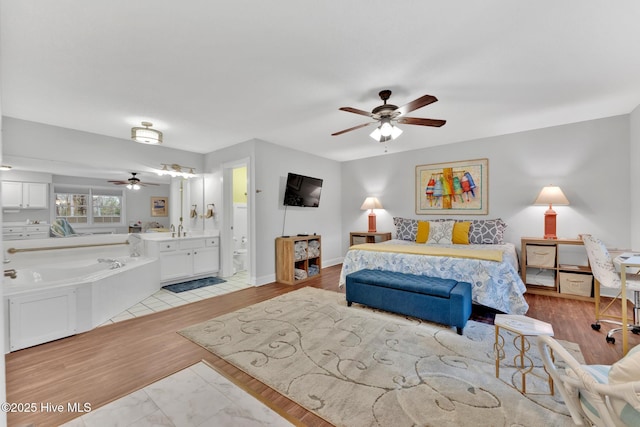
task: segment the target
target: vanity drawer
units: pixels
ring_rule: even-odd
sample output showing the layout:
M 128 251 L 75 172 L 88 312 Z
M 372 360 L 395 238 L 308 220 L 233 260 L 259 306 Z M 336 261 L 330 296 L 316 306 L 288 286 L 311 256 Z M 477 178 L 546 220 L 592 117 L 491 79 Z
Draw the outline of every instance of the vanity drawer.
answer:
M 204 241 L 204 239 L 190 239 L 186 240 L 183 240 L 179 241 L 179 245 L 180 249 L 188 249 L 201 248 L 205 246 Z
M 208 247 L 218 247 L 219 245 L 219 238 L 215 237 L 213 238 L 207 238 L 205 241 L 205 245 Z
M 173 251 L 178 249 L 178 242 L 172 241 L 164 241 L 158 243 L 158 249 L 160 252 Z

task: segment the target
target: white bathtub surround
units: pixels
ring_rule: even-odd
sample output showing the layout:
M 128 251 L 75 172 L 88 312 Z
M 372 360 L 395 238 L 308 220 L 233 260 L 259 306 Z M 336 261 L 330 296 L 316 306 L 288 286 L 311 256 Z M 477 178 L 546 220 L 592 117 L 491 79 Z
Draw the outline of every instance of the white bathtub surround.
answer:
M 11 262 L 4 267 L 16 269 L 17 275 L 16 279 L 5 277 L 3 283 L 3 302 L 5 306 L 5 353 L 89 330 L 102 324 L 131 306 L 160 290 L 159 266 L 157 258 L 129 257 L 129 246 L 123 243 L 127 240 L 128 235 L 99 235 L 54 239 L 41 239 L 11 242 L 5 249 L 47 249 L 4 254 Z M 119 261 L 99 262 L 98 259 Z

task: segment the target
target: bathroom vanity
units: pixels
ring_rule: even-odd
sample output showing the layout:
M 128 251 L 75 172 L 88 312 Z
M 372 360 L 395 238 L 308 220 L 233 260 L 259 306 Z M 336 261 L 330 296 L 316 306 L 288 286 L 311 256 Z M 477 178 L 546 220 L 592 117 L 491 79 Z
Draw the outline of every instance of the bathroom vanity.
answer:
M 144 252 L 146 256 L 160 258 L 160 278 L 163 285 L 194 279 L 218 273 L 220 264 L 219 259 L 219 234 L 197 235 L 184 237 L 172 237 L 172 233 L 147 233 L 139 235 L 144 242 Z

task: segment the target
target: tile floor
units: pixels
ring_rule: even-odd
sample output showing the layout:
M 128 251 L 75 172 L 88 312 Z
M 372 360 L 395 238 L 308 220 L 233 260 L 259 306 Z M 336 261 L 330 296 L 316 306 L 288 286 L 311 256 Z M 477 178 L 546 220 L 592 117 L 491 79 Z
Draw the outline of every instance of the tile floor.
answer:
M 292 424 L 255 398 L 232 383 L 206 364 L 201 362 L 170 376 L 64 424 L 65 427 L 156 426 L 257 426 L 292 426 Z M 240 272 L 231 277 L 224 278 L 227 282 L 180 293 L 174 293 L 162 289 L 150 297 L 111 319 L 107 324 L 145 315 L 193 302 L 250 287 L 247 272 Z
M 95 427 L 128 426 L 132 427 L 155 426 L 231 426 L 235 427 L 292 426 L 287 420 L 255 398 L 241 389 L 204 363 L 200 362 L 122 398 L 79 417 L 63 425 L 65 427 Z
M 104 324 L 105 325 L 132 318 L 142 316 L 204 299 L 221 295 L 243 289 L 253 286 L 248 283 L 248 275 L 247 271 L 242 271 L 237 273 L 232 276 L 223 278 L 227 282 L 219 284 L 180 293 L 175 293 L 162 289 L 134 306 L 114 317 Z

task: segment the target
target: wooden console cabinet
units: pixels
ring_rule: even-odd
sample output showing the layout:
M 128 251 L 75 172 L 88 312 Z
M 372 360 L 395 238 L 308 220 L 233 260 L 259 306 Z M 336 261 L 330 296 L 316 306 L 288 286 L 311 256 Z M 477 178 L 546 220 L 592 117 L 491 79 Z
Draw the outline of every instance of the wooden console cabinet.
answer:
M 321 239 L 319 235 L 312 235 L 308 236 L 302 236 L 280 237 L 276 238 L 276 281 L 291 285 L 298 284 L 321 274 Z

